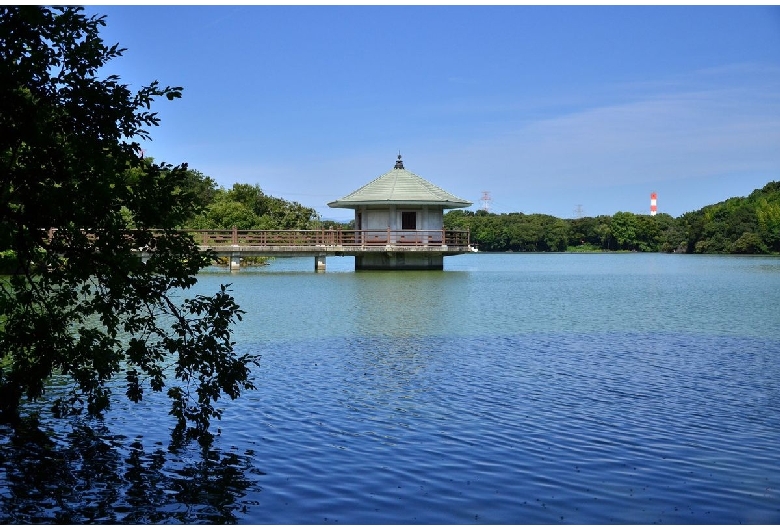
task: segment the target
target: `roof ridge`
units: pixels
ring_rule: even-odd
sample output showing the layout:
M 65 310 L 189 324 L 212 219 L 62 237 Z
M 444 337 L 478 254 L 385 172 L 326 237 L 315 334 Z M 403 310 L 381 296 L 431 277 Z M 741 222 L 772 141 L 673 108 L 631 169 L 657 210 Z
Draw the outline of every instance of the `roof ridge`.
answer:
M 332 207 L 354 207 L 361 204 L 426 204 L 442 206 L 447 208 L 469 207 L 472 203 L 451 194 L 435 184 L 404 168 L 394 167 L 393 169 L 381 175 L 347 195 L 338 200 L 327 203 Z

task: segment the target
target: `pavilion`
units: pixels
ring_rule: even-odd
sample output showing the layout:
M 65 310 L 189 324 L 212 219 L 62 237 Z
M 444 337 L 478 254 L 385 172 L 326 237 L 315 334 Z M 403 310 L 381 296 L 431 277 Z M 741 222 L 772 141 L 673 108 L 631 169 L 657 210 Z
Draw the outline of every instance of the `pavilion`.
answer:
M 385 242 L 389 251 L 381 253 L 363 253 L 355 255 L 355 270 L 373 269 L 386 270 L 408 269 L 443 270 L 443 256 L 458 253 L 448 249 L 443 222 L 444 210 L 467 207 L 473 203 L 455 196 L 417 175 L 405 169 L 400 153 L 393 169 L 342 198 L 328 203 L 331 208 L 350 208 L 355 210 L 355 230 L 359 232 L 365 243 Z

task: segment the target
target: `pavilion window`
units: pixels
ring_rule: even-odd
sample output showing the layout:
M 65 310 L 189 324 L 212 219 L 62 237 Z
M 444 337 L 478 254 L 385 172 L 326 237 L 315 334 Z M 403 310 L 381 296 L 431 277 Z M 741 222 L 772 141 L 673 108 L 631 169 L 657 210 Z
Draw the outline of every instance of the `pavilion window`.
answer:
M 402 226 L 402 230 L 417 230 L 416 213 L 418 212 L 402 212 L 401 216 Z

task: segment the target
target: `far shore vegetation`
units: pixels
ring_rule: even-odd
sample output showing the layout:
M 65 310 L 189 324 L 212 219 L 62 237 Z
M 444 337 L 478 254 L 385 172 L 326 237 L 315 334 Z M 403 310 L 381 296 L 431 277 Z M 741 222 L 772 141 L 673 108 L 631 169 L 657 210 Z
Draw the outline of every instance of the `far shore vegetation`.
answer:
M 744 197 L 736 197 L 675 217 L 661 213 L 655 215 L 618 212 L 611 216 L 605 215 L 572 219 L 561 219 L 549 215 L 516 213 L 492 214 L 482 211 L 452 210 L 445 215 L 444 224 L 446 229 L 470 229 L 472 243 L 477 245 L 480 251 L 508 252 L 587 252 L 620 251 L 712 254 L 780 254 L 780 182 L 774 181 Z
M 484 211 L 452 210 L 444 214 L 444 229 L 469 229 L 472 245 L 482 252 L 654 252 L 700 254 L 780 254 L 780 181 L 773 181 L 745 197 L 734 197 L 675 218 L 662 212 L 654 216 L 621 211 L 611 215 L 565 219 L 543 214 L 505 213 L 497 214 Z M 196 170 L 188 169 L 184 192 L 197 200 L 198 212 L 182 222 L 180 228 L 222 230 L 286 230 L 353 229 L 354 223 L 323 220 L 316 210 L 298 203 L 265 194 L 259 185 L 236 183 L 229 189 L 218 186 L 213 179 Z M 0 274 L 12 274 L 16 260 L 13 250 L 0 250 Z M 251 258 L 243 266 L 263 266 L 269 263 L 268 258 Z M 213 265 L 229 266 L 225 258 L 214 260 Z
M 544 214 L 506 213 L 499 214 L 458 209 L 448 211 L 444 216 L 444 229 L 469 229 L 472 244 L 484 252 L 593 252 L 619 251 L 733 254 L 780 254 L 780 181 L 773 181 L 745 197 L 736 197 L 675 217 L 662 213 L 654 216 L 621 211 L 611 215 L 563 219 Z M 194 170 L 190 170 L 190 192 L 199 197 L 203 208 L 202 212 L 186 221 L 186 228 L 230 230 L 234 225 L 240 230 L 259 230 L 354 229 L 354 222 L 343 223 L 322 220 L 316 209 L 265 194 L 259 185 L 236 184 L 230 189 L 218 187 L 214 180 Z
M 506 213 L 499 214 L 458 209 L 448 211 L 444 217 L 444 229 L 470 229 L 471 243 L 483 252 L 595 252 L 618 251 L 733 254 L 780 254 L 780 181 L 773 181 L 745 197 L 736 197 L 675 217 L 662 213 L 654 216 L 621 211 L 611 215 L 563 219 L 544 214 Z M 214 180 L 195 170 L 189 170 L 189 193 L 198 197 L 203 210 L 185 222 L 183 228 L 228 230 L 235 226 L 240 230 L 259 230 L 354 229 L 354 222 L 322 221 L 315 209 L 265 194 L 259 185 L 236 184 L 230 189 L 218 187 Z

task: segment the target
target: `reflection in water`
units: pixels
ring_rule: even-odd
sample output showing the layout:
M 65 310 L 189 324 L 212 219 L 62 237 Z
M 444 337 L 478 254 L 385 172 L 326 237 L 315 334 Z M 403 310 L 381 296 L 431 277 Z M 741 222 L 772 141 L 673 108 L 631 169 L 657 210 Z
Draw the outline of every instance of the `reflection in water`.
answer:
M 440 336 L 458 328 L 458 323 L 462 321 L 462 313 L 466 273 L 458 272 L 407 271 L 403 273 L 382 271 L 378 272 L 361 272 L 355 279 L 344 286 L 344 300 L 348 300 L 350 305 L 346 312 L 353 320 L 353 324 L 364 337 L 384 336 L 397 338 L 404 337 Z
M 150 450 L 145 448 L 140 437 L 129 443 L 125 437 L 112 434 L 104 428 L 94 428 L 80 422 L 60 440 L 34 426 L 23 426 L 15 435 L 5 428 L 0 433 L 0 524 L 54 523 L 58 524 L 111 523 L 185 523 L 194 522 L 218 524 L 235 523 L 237 513 L 248 511 L 250 504 L 242 501 L 249 491 L 259 491 L 259 487 L 247 478 L 247 473 L 262 475 L 257 469 L 251 469 L 252 450 L 243 454 L 225 453 L 212 449 L 196 455 L 186 448 L 171 450 L 160 445 Z

